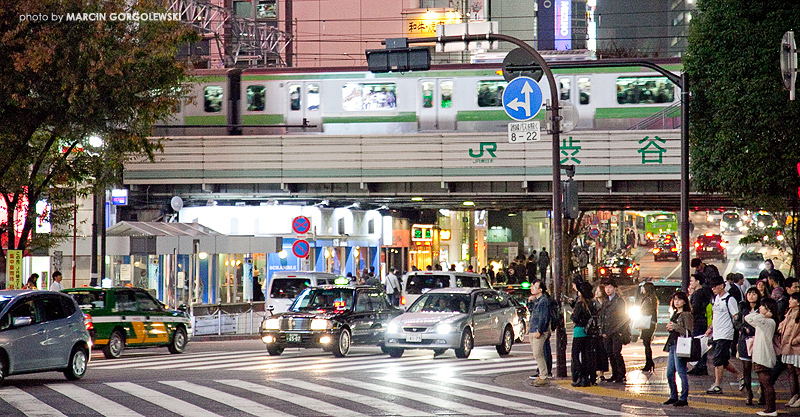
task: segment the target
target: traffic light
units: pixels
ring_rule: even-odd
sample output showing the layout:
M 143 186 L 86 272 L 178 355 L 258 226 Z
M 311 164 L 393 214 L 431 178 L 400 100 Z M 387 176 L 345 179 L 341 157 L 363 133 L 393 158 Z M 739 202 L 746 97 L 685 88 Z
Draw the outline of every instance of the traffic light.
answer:
M 430 62 L 431 58 L 429 48 L 425 47 L 416 47 L 410 48 L 406 38 L 395 38 L 386 40 L 386 49 L 374 49 L 365 51 L 369 70 L 374 73 L 418 71 L 425 71 L 430 69 Z

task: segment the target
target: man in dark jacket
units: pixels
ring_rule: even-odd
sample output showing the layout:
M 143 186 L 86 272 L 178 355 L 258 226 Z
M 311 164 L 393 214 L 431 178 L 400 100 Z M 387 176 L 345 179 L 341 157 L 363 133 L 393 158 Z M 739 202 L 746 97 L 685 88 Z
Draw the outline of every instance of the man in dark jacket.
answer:
M 706 284 L 705 276 L 699 273 L 696 273 L 691 276 L 689 285 L 691 291 L 690 302 L 694 319 L 693 326 L 693 336 L 704 335 L 708 327 L 708 323 L 706 313 L 707 306 L 713 301 L 714 296 L 712 291 Z M 690 375 L 708 375 L 707 366 L 707 354 L 704 354 L 691 371 L 686 372 Z
M 601 329 L 604 345 L 609 358 L 612 372 L 610 382 L 624 384 L 626 380 L 626 370 L 624 360 L 621 353 L 623 342 L 623 332 L 630 332 L 626 303 L 622 297 L 616 293 L 617 289 L 616 281 L 608 280 L 603 282 L 605 294 L 610 298 L 602 305 L 600 315 Z

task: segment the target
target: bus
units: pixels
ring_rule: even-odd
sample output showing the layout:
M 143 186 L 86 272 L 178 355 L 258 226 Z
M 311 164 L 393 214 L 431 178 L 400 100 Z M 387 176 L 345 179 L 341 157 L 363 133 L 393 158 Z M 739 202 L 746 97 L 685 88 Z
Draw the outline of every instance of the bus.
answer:
M 645 232 L 648 244 L 654 242 L 661 234 L 671 234 L 678 233 L 678 221 L 677 214 L 673 212 L 658 212 L 660 213 L 647 214 L 645 218 Z

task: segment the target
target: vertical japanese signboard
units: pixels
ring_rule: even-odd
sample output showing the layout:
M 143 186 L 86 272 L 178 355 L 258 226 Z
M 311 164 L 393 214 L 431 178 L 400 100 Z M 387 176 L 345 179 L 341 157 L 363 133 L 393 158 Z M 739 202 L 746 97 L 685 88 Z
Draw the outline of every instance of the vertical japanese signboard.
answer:
M 6 269 L 7 285 L 7 289 L 20 289 L 22 286 L 22 250 L 8 250 L 7 253 L 7 271 Z

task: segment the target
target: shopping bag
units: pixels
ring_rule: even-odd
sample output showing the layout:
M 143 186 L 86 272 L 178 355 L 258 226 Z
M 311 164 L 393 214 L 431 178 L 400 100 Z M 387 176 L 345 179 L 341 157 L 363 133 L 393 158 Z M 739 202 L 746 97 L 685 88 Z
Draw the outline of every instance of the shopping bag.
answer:
M 681 358 L 691 361 L 696 361 L 700 359 L 701 355 L 701 341 L 699 338 L 689 337 L 678 337 L 676 347 L 676 355 Z
M 652 317 L 651 315 L 648 315 L 644 316 L 640 316 L 633 321 L 633 328 L 635 329 L 642 330 L 649 329 L 651 326 Z
M 712 339 L 707 336 L 703 335 L 700 336 L 694 337 L 700 340 L 700 356 L 705 355 L 710 349 L 712 341 Z

